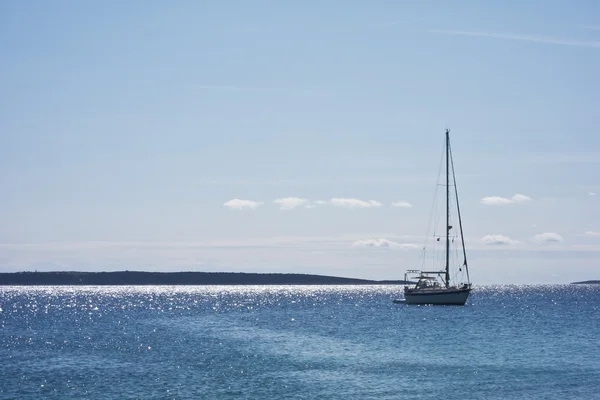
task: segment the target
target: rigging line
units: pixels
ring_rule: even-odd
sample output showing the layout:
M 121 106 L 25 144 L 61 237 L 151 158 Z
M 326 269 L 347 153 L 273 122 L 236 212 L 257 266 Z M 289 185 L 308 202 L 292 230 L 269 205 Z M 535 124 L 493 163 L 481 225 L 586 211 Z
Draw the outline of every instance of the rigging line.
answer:
M 452 153 L 450 143 L 448 146 L 450 157 L 455 192 L 457 209 L 458 215 L 460 232 L 463 252 L 464 261 L 464 265 L 466 272 L 468 282 L 470 282 L 467 260 L 465 244 L 461 217 L 460 215 L 460 211 L 458 195 L 454 165 Z
M 422 269 L 426 269 L 425 268 L 427 261 L 427 254 L 426 249 L 428 245 L 430 239 L 430 235 L 432 228 L 432 222 L 434 218 L 435 211 L 435 207 L 437 202 L 438 189 L 440 181 L 441 172 L 443 163 L 445 150 L 445 145 L 441 154 L 438 169 L 436 186 L 435 186 L 433 198 L 429 215 L 429 220 L 427 225 L 427 229 L 422 249 L 422 252 L 420 252 L 421 264 Z M 435 239 L 432 244 L 435 251 Z M 434 234 L 435 232 L 435 226 L 433 226 Z M 435 225 L 438 222 L 434 222 Z M 435 258 L 432 259 L 435 260 Z
M 452 257 L 454 265 L 461 265 L 459 264 L 460 258 L 460 253 L 457 246 L 454 246 L 454 250 L 452 254 Z M 454 273 L 453 280 L 456 280 L 457 277 L 462 270 L 462 266 L 459 266 L 455 271 Z
M 444 146 L 440 160 L 438 170 L 437 179 L 437 183 L 434 191 L 433 202 L 431 207 L 429 219 L 428 224 L 427 233 L 425 239 L 424 247 L 426 246 L 429 239 L 430 232 L 431 232 L 433 216 L 435 209 L 436 202 L 441 172 L 444 158 L 445 146 Z

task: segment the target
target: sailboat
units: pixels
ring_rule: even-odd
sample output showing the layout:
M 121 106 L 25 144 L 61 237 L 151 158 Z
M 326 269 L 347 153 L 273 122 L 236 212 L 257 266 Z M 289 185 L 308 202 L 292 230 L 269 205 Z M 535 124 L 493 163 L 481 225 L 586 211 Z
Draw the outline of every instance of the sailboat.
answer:
M 434 270 L 435 266 L 429 270 L 423 269 L 419 270 L 413 269 L 406 271 L 404 279 L 407 282 L 417 282 L 412 286 L 407 284 L 404 288 L 404 299 L 392 300 L 396 303 L 403 303 L 411 305 L 465 305 L 472 289 L 468 271 L 467 256 L 464 239 L 462 222 L 458 200 L 458 193 L 449 136 L 450 131 L 446 128 L 445 137 L 445 162 L 446 166 L 445 187 L 445 224 L 444 235 L 433 235 L 433 245 L 444 245 L 444 256 L 442 257 L 443 269 Z M 460 241 L 462 245 L 462 252 L 452 259 L 462 257 L 462 263 L 455 271 L 451 267 L 451 246 L 454 242 L 455 235 L 451 234 L 452 228 L 451 207 L 451 186 L 454 186 L 454 195 L 460 231 Z M 452 173 L 452 185 L 449 177 Z M 423 266 L 425 266 L 425 257 L 423 257 Z M 445 242 L 440 241 L 445 238 Z

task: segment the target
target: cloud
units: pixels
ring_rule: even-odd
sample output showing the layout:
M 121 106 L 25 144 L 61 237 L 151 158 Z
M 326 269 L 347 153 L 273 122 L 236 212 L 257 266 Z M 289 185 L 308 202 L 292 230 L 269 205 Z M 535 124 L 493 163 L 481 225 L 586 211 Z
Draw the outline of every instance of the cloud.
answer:
M 373 200 L 363 200 L 352 198 L 333 198 L 327 203 L 337 207 L 348 208 L 374 208 L 381 207 L 383 203 Z
M 588 194 L 591 196 L 595 196 L 597 194 L 594 192 L 589 192 Z
M 273 91 L 277 92 L 289 90 L 285 88 L 269 87 L 250 87 L 246 86 L 226 85 L 196 85 L 195 88 L 202 90 L 214 90 L 229 91 L 252 92 L 273 92 Z
M 374 239 L 358 240 L 353 243 L 351 247 L 367 247 L 384 248 L 407 249 L 416 249 L 421 247 L 415 244 L 404 244 L 398 243 L 387 239 L 381 238 L 377 238 L 379 239 Z
M 497 196 L 493 196 L 485 197 L 481 199 L 481 203 L 487 205 L 504 205 L 520 203 L 531 201 L 532 199 L 528 196 L 520 194 L 515 194 L 510 198 L 506 198 Z
M 492 235 L 487 235 L 485 236 L 481 239 L 484 244 L 489 245 L 513 245 L 518 243 L 518 241 L 512 239 L 506 236 L 501 235 L 497 234 L 490 234 Z
M 392 202 L 392 207 L 413 208 L 411 207 L 413 206 L 409 203 L 404 201 L 398 201 L 393 203 Z
M 563 240 L 562 236 L 556 233 L 552 232 L 545 232 L 547 233 L 542 233 L 534 236 L 534 241 L 541 244 L 544 243 L 558 242 L 562 242 Z
M 600 237 L 600 232 L 590 231 L 586 231 L 584 235 L 586 236 L 593 237 Z
M 248 272 L 290 272 L 330 274 L 340 276 L 351 276 L 355 273 L 371 276 L 375 273 L 375 265 L 394 270 L 404 251 L 396 250 L 396 256 L 392 256 L 392 251 L 364 251 L 348 249 L 353 242 L 363 237 L 385 237 L 381 235 L 354 235 L 261 237 L 203 241 L 181 242 L 66 242 L 34 243 L 0 243 L 0 255 L 3 271 L 46 270 L 61 270 L 65 271 L 86 270 L 104 271 L 125 270 L 185 271 Z M 401 237 L 390 236 L 390 239 L 402 241 Z M 400 245 L 397 249 L 410 248 L 410 245 Z
M 294 197 L 289 197 L 287 198 L 282 198 L 274 200 L 273 202 L 279 205 L 281 209 L 291 209 L 303 206 L 307 208 L 315 208 L 318 206 L 330 205 L 332 206 L 346 208 L 350 209 L 355 208 L 375 208 L 383 206 L 381 202 L 373 200 L 362 200 L 354 198 L 333 198 L 329 200 L 318 200 L 311 202 L 306 199 Z
M 293 197 L 289 197 L 285 198 L 280 198 L 273 201 L 273 203 L 278 204 L 281 210 L 290 210 L 298 207 L 305 206 L 309 206 L 308 201 L 309 200 L 301 198 Z M 313 207 L 308 207 L 311 208 Z
M 326 205 L 331 205 L 336 207 L 349 208 L 377 208 L 383 205 L 381 202 L 373 200 L 362 200 L 354 198 L 333 198 L 327 201 L 321 200 L 314 201 L 311 205 L 319 206 Z
M 383 232 L 363 232 L 354 234 L 323 236 L 229 237 L 223 240 L 171 242 L 152 241 L 146 242 L 80 242 L 10 243 L 0 244 L 1 267 L 4 272 L 43 270 L 83 271 L 121 271 L 126 270 L 169 271 L 308 273 L 374 279 L 398 279 L 398 264 L 413 264 L 421 246 L 405 244 L 398 248 L 352 245 L 356 241 L 372 238 L 385 238 L 398 244 L 407 243 L 423 243 L 426 238 L 422 236 L 394 235 Z M 567 271 L 562 279 L 551 283 L 562 283 L 586 279 L 596 271 L 600 245 L 570 246 L 562 248 L 558 246 L 485 246 L 478 239 L 481 249 L 469 249 L 470 257 L 479 258 L 484 268 L 479 270 L 477 283 L 544 283 L 552 271 Z M 508 273 L 514 273 L 520 280 L 516 282 L 509 280 Z M 540 274 L 541 269 L 549 274 Z
M 290 93 L 307 94 L 326 94 L 327 91 L 320 89 L 312 89 L 288 87 L 252 87 L 248 86 L 226 85 L 196 85 L 195 88 L 201 90 L 220 91 L 239 92 L 262 93 L 279 93 L 286 94 Z
M 259 207 L 264 204 L 263 202 L 259 202 L 250 200 L 234 199 L 228 201 L 223 204 L 226 207 L 234 210 L 251 209 L 255 209 Z
M 518 203 L 530 201 L 532 200 L 531 198 L 525 195 L 520 194 L 516 194 L 512 197 L 512 201 L 516 203 Z
M 449 30 L 431 30 L 430 33 L 436 33 L 450 35 L 470 36 L 477 37 L 484 37 L 491 38 L 534 42 L 548 44 L 585 47 L 600 48 L 600 41 L 586 41 L 551 37 L 535 35 L 530 35 L 508 34 L 487 32 L 475 31 Z

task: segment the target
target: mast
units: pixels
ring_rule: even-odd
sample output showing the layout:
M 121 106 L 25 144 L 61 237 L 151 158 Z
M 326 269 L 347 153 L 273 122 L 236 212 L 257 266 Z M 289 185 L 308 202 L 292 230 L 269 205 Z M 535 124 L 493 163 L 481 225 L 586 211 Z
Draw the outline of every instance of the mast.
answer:
M 450 130 L 446 129 L 446 254 L 445 277 L 445 283 L 446 287 L 449 287 L 449 267 L 450 243 L 449 238 L 450 228 L 450 210 L 449 199 L 450 195 L 449 184 L 449 166 L 450 162 L 449 157 L 449 131 Z

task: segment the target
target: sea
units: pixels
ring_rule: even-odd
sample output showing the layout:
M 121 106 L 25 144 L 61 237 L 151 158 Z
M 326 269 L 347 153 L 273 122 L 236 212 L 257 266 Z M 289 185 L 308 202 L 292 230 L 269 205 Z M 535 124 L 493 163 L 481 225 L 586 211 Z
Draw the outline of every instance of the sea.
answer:
M 401 286 L 360 286 L 0 286 L 0 399 L 504 399 L 600 399 L 600 285 L 476 286 L 465 306 L 415 306 L 392 303 L 393 299 L 401 297 Z

